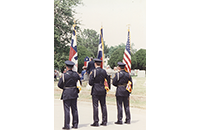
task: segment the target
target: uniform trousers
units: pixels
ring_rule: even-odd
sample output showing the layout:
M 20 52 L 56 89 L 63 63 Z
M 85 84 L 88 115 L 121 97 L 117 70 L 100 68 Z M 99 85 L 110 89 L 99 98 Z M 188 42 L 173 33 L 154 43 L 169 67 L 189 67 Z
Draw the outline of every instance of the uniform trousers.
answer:
M 107 123 L 107 115 L 106 100 L 106 95 L 99 96 L 95 95 L 92 95 L 93 109 L 93 117 L 94 123 L 98 123 L 99 122 L 98 111 L 98 101 L 100 101 L 102 116 L 102 121 L 103 123 Z
M 130 122 L 130 117 L 129 102 L 129 97 L 116 96 L 117 105 L 118 115 L 117 113 L 118 121 L 121 122 L 122 122 L 123 115 L 122 104 L 123 103 L 124 104 L 124 108 L 126 117 L 126 120 L 124 121 Z
M 63 100 L 64 112 L 64 127 L 69 129 L 71 127 L 69 126 L 70 120 L 70 108 L 71 106 L 72 117 L 73 117 L 72 121 L 72 125 L 76 127 L 78 126 L 78 120 L 79 122 L 78 117 L 77 103 L 77 99 L 69 99 L 67 100 Z

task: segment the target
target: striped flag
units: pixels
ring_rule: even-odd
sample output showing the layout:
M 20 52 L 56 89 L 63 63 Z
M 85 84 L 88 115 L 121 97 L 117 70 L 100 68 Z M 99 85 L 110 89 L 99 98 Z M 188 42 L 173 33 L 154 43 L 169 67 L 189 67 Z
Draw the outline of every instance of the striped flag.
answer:
M 131 59 L 130 46 L 130 31 L 128 28 L 128 39 L 126 45 L 125 51 L 124 52 L 123 63 L 127 64 L 126 65 L 125 68 L 126 72 L 131 73 Z
M 75 63 L 75 64 L 72 70 L 77 72 L 78 68 L 78 61 L 77 46 L 76 32 L 76 28 L 74 24 L 73 27 L 74 28 L 73 31 L 71 43 L 70 52 L 69 57 L 69 61 L 71 61 Z
M 86 57 L 84 60 L 84 66 L 88 67 L 87 66 L 89 61 L 89 57 Z
M 104 50 L 103 37 L 103 28 L 101 28 L 100 31 L 100 39 L 98 49 L 98 54 L 97 58 L 102 60 L 101 68 L 103 68 L 104 58 Z

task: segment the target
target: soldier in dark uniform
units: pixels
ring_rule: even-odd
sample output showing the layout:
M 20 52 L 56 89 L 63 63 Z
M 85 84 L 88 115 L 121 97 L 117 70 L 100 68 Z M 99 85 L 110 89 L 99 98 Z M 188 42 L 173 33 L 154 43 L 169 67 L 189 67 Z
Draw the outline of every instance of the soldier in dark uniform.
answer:
M 125 122 L 123 123 L 130 124 L 131 117 L 129 107 L 129 98 L 130 92 L 126 90 L 126 86 L 129 80 L 132 84 L 132 79 L 129 73 L 127 73 L 124 69 L 124 68 L 126 64 L 122 63 L 123 62 L 118 62 L 118 66 L 119 72 L 116 73 L 114 79 L 113 77 L 113 82 L 112 84 L 117 87 L 115 97 L 116 95 L 117 107 L 118 113 L 117 118 L 118 118 L 117 122 L 114 123 L 117 124 L 123 124 L 122 121 L 123 114 L 122 107 L 122 103 L 124 104 L 124 108 L 126 116 Z M 131 87 L 132 89 L 132 85 L 131 83 Z
M 86 69 L 87 74 L 89 75 L 92 70 L 95 69 L 94 60 L 93 62 L 93 57 L 90 57 L 90 62 L 88 62 L 88 65 Z
M 106 126 L 107 124 L 107 116 L 106 99 L 106 93 L 107 93 L 105 89 L 104 82 L 105 79 L 109 80 L 106 71 L 100 67 L 102 61 L 99 59 L 94 59 L 95 65 L 96 68 L 91 71 L 89 81 L 89 85 L 93 86 L 92 87 L 91 93 L 92 97 L 93 109 L 93 120 L 94 120 L 93 124 L 90 125 L 93 126 L 99 126 L 98 109 L 98 101 L 100 101 L 101 108 L 102 114 L 102 123 L 100 125 Z
M 65 61 L 67 72 L 64 74 L 62 76 L 59 81 L 58 86 L 59 88 L 63 89 L 62 96 L 61 95 L 61 100 L 63 100 L 64 112 L 64 125 L 63 129 L 70 129 L 69 122 L 70 124 L 70 108 L 71 106 L 73 120 L 72 121 L 72 128 L 78 128 L 78 122 L 79 122 L 78 118 L 77 101 L 79 90 L 77 87 L 77 81 L 80 80 L 80 77 L 77 72 L 71 70 L 73 69 L 74 63 L 70 61 Z M 81 84 L 81 81 L 80 82 Z

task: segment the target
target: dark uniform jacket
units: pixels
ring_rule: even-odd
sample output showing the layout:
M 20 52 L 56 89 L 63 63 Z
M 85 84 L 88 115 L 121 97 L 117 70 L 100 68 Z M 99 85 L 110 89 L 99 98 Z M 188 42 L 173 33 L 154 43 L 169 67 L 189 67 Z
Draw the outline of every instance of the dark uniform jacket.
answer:
M 94 61 L 90 61 L 88 64 L 86 71 L 89 75 L 90 73 L 93 69 L 95 69 Z
M 58 85 L 59 88 L 63 89 L 62 95 L 61 98 L 63 100 L 74 99 L 78 98 L 78 95 L 79 91 L 76 84 L 79 79 L 80 81 L 80 77 L 77 72 L 71 70 L 67 71 L 64 75 L 64 83 L 63 81 L 63 77 L 61 78 L 60 79 Z
M 94 69 L 93 69 L 90 74 L 89 82 L 89 86 L 90 85 L 92 86 L 91 95 L 106 95 L 106 92 L 104 84 L 105 77 L 108 81 L 108 76 L 105 70 L 99 67 L 98 67 Z
M 116 73 L 114 79 L 113 77 L 113 82 L 112 84 L 117 87 L 116 93 L 115 96 L 128 96 L 131 94 L 126 90 L 126 86 L 129 80 L 130 81 L 131 81 L 132 84 L 132 79 L 129 73 L 128 73 L 124 70 L 119 71 L 121 72 Z M 119 76 L 119 81 L 118 78 L 118 74 Z

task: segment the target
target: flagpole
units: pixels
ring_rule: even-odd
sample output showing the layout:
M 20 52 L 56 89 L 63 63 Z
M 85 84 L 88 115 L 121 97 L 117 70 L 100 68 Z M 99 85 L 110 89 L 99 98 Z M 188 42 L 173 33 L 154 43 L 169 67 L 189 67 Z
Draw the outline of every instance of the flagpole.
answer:
M 130 37 L 130 26 L 132 25 L 129 24 L 125 25 L 129 27 L 128 28 L 129 35 Z M 129 36 L 130 48 L 130 53 L 131 51 L 131 45 L 130 38 Z
M 72 33 L 72 37 L 70 50 L 69 54 L 70 52 L 69 57 L 69 61 L 71 61 L 75 63 L 75 65 L 72 70 L 76 71 L 77 73 L 78 69 L 78 59 L 79 58 L 75 59 L 75 55 L 77 57 L 78 54 L 77 49 L 77 41 L 76 30 L 76 26 L 75 22 L 76 22 L 74 19 L 73 29 Z
M 73 25 L 75 32 L 75 37 L 77 42 L 76 30 L 75 27 L 76 27 L 76 23 L 75 25 L 76 21 L 74 19 L 74 24 Z
M 101 25 L 101 29 L 100 29 L 100 32 L 102 30 L 102 32 L 101 32 L 101 41 L 102 41 L 102 54 L 103 54 L 102 56 L 103 56 L 103 58 L 102 58 L 102 68 L 104 68 L 104 43 L 103 43 L 103 36 L 102 36 L 103 30 L 102 29 L 103 29 L 103 26 Z M 101 23 L 102 24 L 102 23 Z
M 130 24 L 129 24 L 125 26 L 128 26 L 128 38 L 125 49 L 124 53 L 123 62 L 124 63 L 126 64 L 125 68 L 126 72 L 130 73 L 131 71 L 131 51 L 130 44 L 131 46 L 130 41 Z

